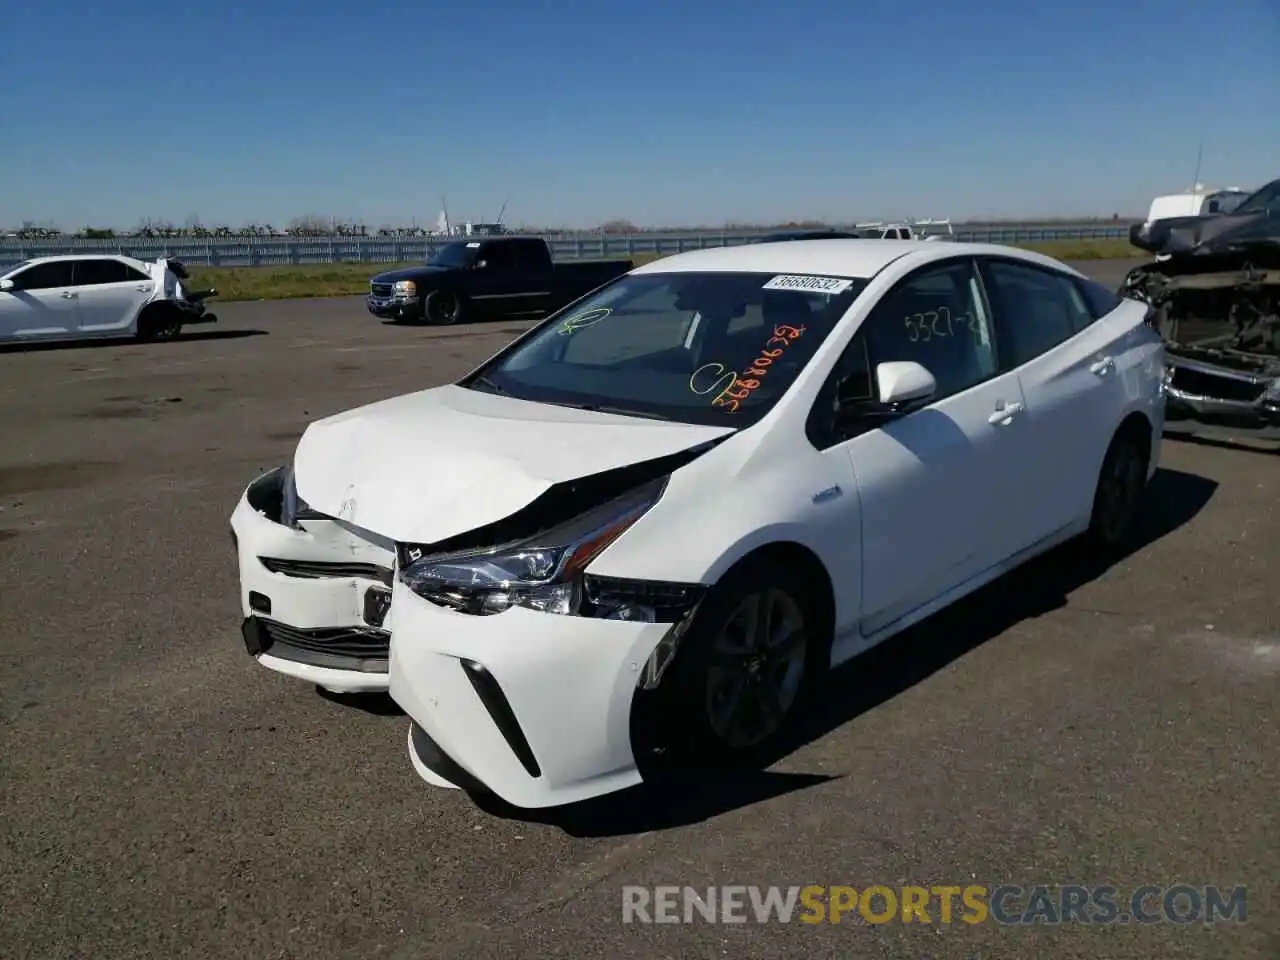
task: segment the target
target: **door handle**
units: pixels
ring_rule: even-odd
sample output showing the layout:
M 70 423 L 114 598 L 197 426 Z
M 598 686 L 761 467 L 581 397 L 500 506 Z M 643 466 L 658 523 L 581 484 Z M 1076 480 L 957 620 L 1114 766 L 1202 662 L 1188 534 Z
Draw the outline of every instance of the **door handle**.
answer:
M 74 299 L 78 298 L 78 293 L 71 291 L 63 291 L 61 295 L 63 299 Z
M 137 292 L 141 292 L 148 293 L 152 291 L 152 285 L 140 285 L 135 288 Z
M 1115 366 L 1115 362 L 1113 358 L 1109 356 L 1101 359 L 1092 364 L 1089 369 L 1091 373 L 1100 377 L 1106 376 L 1114 370 Z
M 1024 403 L 1018 402 L 1007 403 L 1004 401 L 1000 401 L 995 410 L 988 418 L 988 422 L 993 425 L 1003 425 L 1008 423 L 1025 410 Z

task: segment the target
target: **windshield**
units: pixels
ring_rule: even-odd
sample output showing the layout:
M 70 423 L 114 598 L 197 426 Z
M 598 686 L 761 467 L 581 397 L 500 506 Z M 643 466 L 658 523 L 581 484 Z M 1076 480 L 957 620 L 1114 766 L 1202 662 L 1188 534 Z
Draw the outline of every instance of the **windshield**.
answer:
M 1247 198 L 1234 209 L 1233 213 L 1261 213 L 1266 211 L 1270 208 L 1280 208 L 1280 179 L 1266 185 Z
M 0 262 L 0 277 L 7 277 L 30 264 L 32 260 L 28 260 L 12 263 L 6 263 Z
M 475 260 L 479 250 L 479 243 L 471 242 L 453 242 L 445 245 L 436 251 L 426 262 L 430 265 L 454 268 L 462 268 L 470 266 Z
M 531 400 L 683 422 L 723 426 L 747 426 L 762 417 L 779 400 L 868 282 L 863 279 L 747 273 L 663 273 L 624 276 L 551 318 L 529 336 L 465 379 L 461 385 Z

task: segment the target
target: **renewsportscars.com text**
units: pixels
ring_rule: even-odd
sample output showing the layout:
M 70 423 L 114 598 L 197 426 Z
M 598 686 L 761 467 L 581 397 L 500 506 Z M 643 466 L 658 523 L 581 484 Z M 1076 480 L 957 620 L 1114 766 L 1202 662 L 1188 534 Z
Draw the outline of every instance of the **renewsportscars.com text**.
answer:
M 622 891 L 623 923 L 822 923 L 862 922 L 870 923 L 977 924 L 993 922 L 1004 925 L 1205 923 L 1246 921 L 1246 889 L 1178 884 L 1169 886 L 1141 885 L 1126 893 L 1113 886 L 987 886 L 972 884 L 961 886 L 794 886 L 725 886 L 701 888 L 673 886 L 624 886 Z

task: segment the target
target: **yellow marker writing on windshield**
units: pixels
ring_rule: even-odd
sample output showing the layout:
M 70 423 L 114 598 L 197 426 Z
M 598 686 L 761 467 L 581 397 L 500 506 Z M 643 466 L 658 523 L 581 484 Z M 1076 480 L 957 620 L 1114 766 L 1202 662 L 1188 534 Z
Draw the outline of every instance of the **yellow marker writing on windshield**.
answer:
M 563 321 L 558 330 L 559 334 L 566 335 L 591 326 L 608 317 L 612 313 L 611 308 L 601 307 L 585 311 L 570 317 Z

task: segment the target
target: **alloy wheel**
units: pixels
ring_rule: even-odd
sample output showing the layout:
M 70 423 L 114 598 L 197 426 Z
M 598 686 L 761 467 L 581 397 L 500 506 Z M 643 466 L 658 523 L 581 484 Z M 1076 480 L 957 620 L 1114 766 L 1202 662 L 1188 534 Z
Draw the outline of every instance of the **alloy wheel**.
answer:
M 804 675 L 807 644 L 804 613 L 795 599 L 785 591 L 771 587 L 746 596 L 729 617 L 712 647 L 706 685 L 706 716 L 713 733 L 733 751 L 757 746 L 781 729 L 798 695 Z

